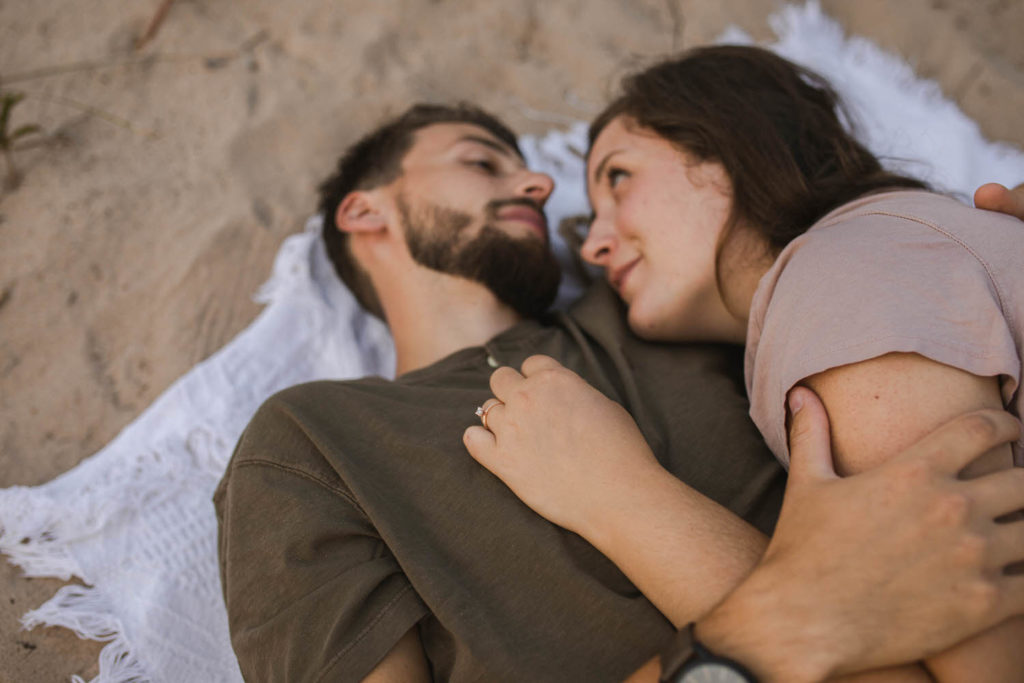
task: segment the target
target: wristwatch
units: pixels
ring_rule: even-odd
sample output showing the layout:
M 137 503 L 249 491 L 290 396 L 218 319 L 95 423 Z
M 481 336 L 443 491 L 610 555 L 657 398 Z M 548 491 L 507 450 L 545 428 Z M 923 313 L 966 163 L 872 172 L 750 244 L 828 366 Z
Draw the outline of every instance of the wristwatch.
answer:
M 757 683 L 757 679 L 744 667 L 733 660 L 715 655 L 696 640 L 694 632 L 695 623 L 690 623 L 675 634 L 660 655 L 661 667 L 660 683 Z

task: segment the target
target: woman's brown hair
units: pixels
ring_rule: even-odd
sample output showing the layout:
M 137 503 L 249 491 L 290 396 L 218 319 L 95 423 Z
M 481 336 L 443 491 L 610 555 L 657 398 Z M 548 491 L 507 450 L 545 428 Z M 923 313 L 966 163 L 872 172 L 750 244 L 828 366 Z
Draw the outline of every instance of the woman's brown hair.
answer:
M 732 182 L 734 197 L 730 226 L 741 222 L 761 233 L 776 253 L 834 208 L 870 192 L 891 188 L 929 189 L 923 181 L 884 170 L 878 159 L 853 137 L 842 122 L 849 119 L 838 96 L 824 78 L 767 50 L 746 46 L 716 46 L 693 49 L 624 79 L 621 93 L 592 123 L 589 133 L 590 145 L 611 121 L 621 115 L 643 129 L 648 129 L 702 161 L 717 161 L 723 165 Z

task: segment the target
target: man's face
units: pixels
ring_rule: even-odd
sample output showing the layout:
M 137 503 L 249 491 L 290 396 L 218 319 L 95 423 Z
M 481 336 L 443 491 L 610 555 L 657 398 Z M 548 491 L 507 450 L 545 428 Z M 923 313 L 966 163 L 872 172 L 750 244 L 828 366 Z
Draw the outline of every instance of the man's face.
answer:
M 501 301 L 525 317 L 535 317 L 549 308 L 557 291 L 560 271 L 548 245 L 548 233 L 543 207 L 554 185 L 550 177 L 529 171 L 517 153 L 484 129 L 471 124 L 435 124 L 417 131 L 415 141 L 402 162 L 403 174 L 395 183 L 396 205 L 402 218 L 408 248 L 414 261 L 428 268 L 482 283 Z

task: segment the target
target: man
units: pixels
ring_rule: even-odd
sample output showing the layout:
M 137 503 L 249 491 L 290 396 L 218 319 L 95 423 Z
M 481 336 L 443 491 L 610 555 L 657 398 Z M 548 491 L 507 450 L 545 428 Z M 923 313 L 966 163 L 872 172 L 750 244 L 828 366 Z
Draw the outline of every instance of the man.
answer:
M 643 344 L 629 335 L 608 288 L 596 287 L 567 315 L 536 321 L 553 299 L 558 271 L 549 257 L 542 207 L 552 188 L 551 179 L 526 169 L 511 131 L 476 108 L 418 106 L 354 145 L 322 188 L 325 238 L 337 270 L 365 307 L 387 319 L 396 343 L 398 379 L 315 383 L 286 390 L 263 405 L 243 435 L 216 495 L 222 580 L 235 650 L 246 678 L 256 680 L 619 680 L 649 659 L 674 629 L 609 561 L 586 542 L 536 516 L 464 452 L 460 436 L 489 392 L 487 380 L 496 365 L 518 366 L 536 352 L 554 356 L 631 411 L 661 462 L 693 489 L 694 527 L 714 529 L 701 548 L 702 566 L 687 568 L 696 584 L 721 592 L 715 576 L 730 571 L 752 527 L 770 532 L 780 505 L 784 476 L 747 419 L 736 349 L 707 346 L 672 347 Z M 900 510 L 872 504 L 860 476 L 834 482 L 825 472 L 820 409 L 811 398 L 795 422 L 807 435 L 787 507 L 767 561 L 698 628 L 700 637 L 767 676 L 795 671 L 813 675 L 902 662 L 947 645 L 1024 609 L 1023 589 L 982 572 L 1024 556 L 1011 540 L 989 529 L 994 507 L 1024 507 L 1024 496 L 1002 479 L 993 503 L 940 525 L 921 523 L 924 512 L 954 497 L 981 496 L 980 483 L 956 481 L 956 463 L 1014 435 L 1015 423 L 1000 414 L 974 415 L 871 477 L 930 476 L 933 483 L 899 499 Z M 815 568 L 794 539 L 834 538 L 836 527 L 844 528 L 848 566 L 810 592 L 802 585 Z M 844 578 L 878 565 L 914 572 L 833 601 L 794 598 L 829 595 Z M 965 599 L 936 606 L 919 598 L 939 583 L 982 587 L 999 602 Z M 975 535 L 1005 555 L 956 563 L 948 546 Z M 896 610 L 891 640 L 867 652 L 865 636 L 889 624 L 870 619 L 883 605 Z M 898 520 L 906 529 L 899 539 L 875 543 L 870 555 L 858 544 Z M 823 511 L 848 500 L 851 520 L 813 525 Z M 916 633 L 904 625 L 940 623 L 939 632 Z M 768 604 L 779 597 L 774 621 L 755 606 Z M 765 654 L 765 642 L 787 656 L 781 664 Z M 939 558 L 926 568 L 906 557 Z M 819 653 L 831 635 L 844 643 Z M 847 624 L 850 609 L 868 615 Z M 946 454 L 950 439 L 964 444 Z

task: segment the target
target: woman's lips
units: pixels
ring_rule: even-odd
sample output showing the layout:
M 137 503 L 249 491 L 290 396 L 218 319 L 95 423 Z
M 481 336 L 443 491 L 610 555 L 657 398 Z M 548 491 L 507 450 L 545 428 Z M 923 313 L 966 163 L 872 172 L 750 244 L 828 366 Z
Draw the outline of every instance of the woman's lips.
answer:
M 620 267 L 609 270 L 609 275 L 608 279 L 611 285 L 617 292 L 621 298 L 625 298 L 624 293 L 625 284 L 628 277 L 640 260 L 639 257 Z

